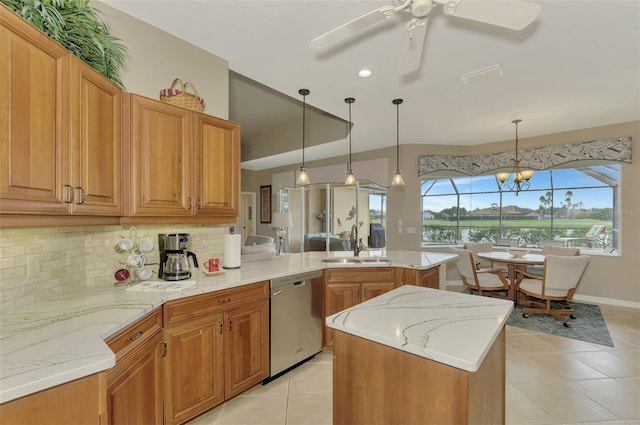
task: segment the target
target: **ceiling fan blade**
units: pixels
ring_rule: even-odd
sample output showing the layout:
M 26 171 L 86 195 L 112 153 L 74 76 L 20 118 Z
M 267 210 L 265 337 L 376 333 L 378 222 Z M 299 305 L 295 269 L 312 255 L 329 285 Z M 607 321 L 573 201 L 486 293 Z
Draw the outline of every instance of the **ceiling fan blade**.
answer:
M 409 74 L 418 69 L 420 66 L 426 34 L 428 19 L 419 19 L 413 18 L 408 24 L 407 30 L 409 35 L 403 46 L 399 63 L 399 72 L 403 75 Z
M 445 14 L 462 18 L 481 22 L 515 30 L 522 30 L 535 20 L 540 10 L 540 5 L 519 0 L 459 0 L 458 5 L 455 0 L 444 5 L 443 10 Z
M 384 6 L 352 20 L 330 31 L 315 38 L 311 42 L 311 46 L 318 48 L 324 48 L 335 44 L 349 37 L 363 29 L 378 22 L 383 21 L 392 15 L 395 11 L 394 7 L 390 6 Z

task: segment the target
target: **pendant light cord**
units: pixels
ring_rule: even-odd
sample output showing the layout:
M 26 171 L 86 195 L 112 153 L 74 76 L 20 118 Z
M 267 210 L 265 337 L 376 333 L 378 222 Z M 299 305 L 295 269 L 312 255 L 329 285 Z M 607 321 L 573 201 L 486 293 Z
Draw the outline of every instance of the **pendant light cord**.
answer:
M 397 112 L 396 141 L 396 172 L 400 171 L 399 170 L 399 106 L 402 102 L 403 104 L 403 99 L 395 99 L 391 102 L 396 105 Z
M 349 152 L 348 171 L 351 171 L 352 161 L 352 142 L 351 135 L 352 125 L 351 104 L 355 102 L 355 98 L 349 97 L 350 98 L 345 98 L 345 102 L 349 105 Z
M 518 125 L 521 121 L 520 119 L 516 119 L 511 122 L 514 123 L 516 127 L 515 134 L 515 160 L 517 164 L 518 158 Z
M 305 138 L 306 130 L 305 132 L 306 116 L 306 96 L 311 92 L 307 89 L 300 89 L 299 94 L 303 96 L 303 111 L 302 134 L 302 166 L 304 169 L 305 163 Z

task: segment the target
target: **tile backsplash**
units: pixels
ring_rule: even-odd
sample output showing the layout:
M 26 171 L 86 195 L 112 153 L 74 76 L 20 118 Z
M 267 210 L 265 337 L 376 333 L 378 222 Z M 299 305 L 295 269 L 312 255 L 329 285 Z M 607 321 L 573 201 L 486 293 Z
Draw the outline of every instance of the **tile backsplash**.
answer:
M 84 286 L 113 285 L 115 282 L 114 273 L 126 260 L 128 253 L 117 254 L 114 248 L 121 238 L 129 236 L 133 226 L 89 226 L 85 227 L 65 227 L 10 229 L 0 229 L 0 310 L 10 309 L 48 298 Z M 154 249 L 147 254 L 145 264 L 157 273 L 159 254 L 157 245 L 159 233 L 190 233 L 192 237 L 191 251 L 203 261 L 212 256 L 222 256 L 224 236 L 228 231 L 227 225 L 139 225 L 134 227 L 138 237 L 146 237 L 153 241 Z

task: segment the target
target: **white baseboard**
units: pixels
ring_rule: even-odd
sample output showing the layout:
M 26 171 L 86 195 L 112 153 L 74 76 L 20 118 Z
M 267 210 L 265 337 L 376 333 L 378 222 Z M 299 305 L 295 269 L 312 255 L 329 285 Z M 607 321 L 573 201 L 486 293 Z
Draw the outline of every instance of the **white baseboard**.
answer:
M 586 303 L 597 304 L 603 304 L 631 308 L 640 309 L 640 302 L 629 301 L 599 297 L 590 296 L 586 295 L 582 295 L 576 294 L 573 299 L 576 301 L 581 301 Z M 453 280 L 447 280 L 446 286 L 459 286 L 463 285 L 461 281 Z
M 595 304 L 604 304 L 631 308 L 640 309 L 640 302 L 627 301 L 623 300 L 614 299 L 584 295 L 575 294 L 573 298 L 576 301 L 581 301 L 590 303 Z

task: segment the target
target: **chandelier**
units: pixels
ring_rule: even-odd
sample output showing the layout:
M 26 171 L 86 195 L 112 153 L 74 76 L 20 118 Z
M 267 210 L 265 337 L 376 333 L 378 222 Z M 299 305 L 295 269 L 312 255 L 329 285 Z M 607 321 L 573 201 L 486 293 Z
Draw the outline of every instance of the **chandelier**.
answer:
M 520 170 L 520 160 L 518 154 L 518 124 L 523 120 L 519 119 L 516 119 L 511 122 L 516 125 L 515 150 L 515 157 L 513 160 L 513 170 L 509 173 L 498 173 L 496 177 L 500 184 L 501 189 L 515 192 L 515 195 L 518 196 L 519 192 L 524 190 L 528 190 L 530 186 L 530 180 L 534 174 L 534 170 Z

